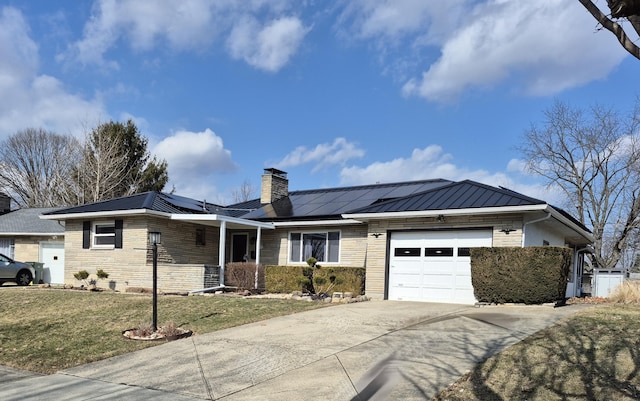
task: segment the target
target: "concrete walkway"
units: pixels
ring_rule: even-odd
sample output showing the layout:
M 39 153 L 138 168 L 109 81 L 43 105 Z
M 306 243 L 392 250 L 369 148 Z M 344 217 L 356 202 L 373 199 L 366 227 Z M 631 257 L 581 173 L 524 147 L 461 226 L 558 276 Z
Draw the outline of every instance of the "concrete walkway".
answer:
M 145 400 L 150 398 L 173 400 L 205 399 L 233 401 L 246 400 L 298 400 L 302 399 L 349 400 L 359 393 L 368 394 L 376 385 L 367 388 L 376 372 L 386 379 L 382 399 L 422 400 L 429 399 L 455 381 L 479 362 L 534 333 L 566 318 L 588 306 L 574 305 L 557 308 L 549 306 L 474 306 L 386 301 L 371 301 L 325 308 L 281 317 L 176 341 L 124 355 L 62 371 L 54 375 L 42 376 L 0 369 L 0 400 L 108 400 L 112 399 Z

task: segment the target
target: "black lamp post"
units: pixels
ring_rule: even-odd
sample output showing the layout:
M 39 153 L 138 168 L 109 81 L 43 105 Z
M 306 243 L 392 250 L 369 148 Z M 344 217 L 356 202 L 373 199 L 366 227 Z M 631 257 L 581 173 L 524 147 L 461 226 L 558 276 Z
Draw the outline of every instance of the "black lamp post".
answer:
M 153 246 L 152 251 L 153 249 L 153 294 L 152 296 L 153 300 L 153 328 L 154 332 L 157 331 L 157 256 L 158 254 L 157 245 L 161 243 L 161 232 L 148 232 L 149 241 Z

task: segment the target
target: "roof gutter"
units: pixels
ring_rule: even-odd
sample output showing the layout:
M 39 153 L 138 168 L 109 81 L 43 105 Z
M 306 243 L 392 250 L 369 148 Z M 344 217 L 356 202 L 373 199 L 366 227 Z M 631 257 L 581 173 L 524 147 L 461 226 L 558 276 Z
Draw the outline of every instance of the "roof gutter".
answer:
M 64 231 L 62 232 L 57 232 L 53 233 L 41 232 L 0 232 L 0 235 L 7 236 L 55 236 L 63 236 L 65 235 Z
M 39 218 L 45 220 L 63 220 L 87 218 L 106 217 L 132 216 L 139 215 L 152 215 L 164 217 L 171 217 L 170 213 L 161 212 L 145 209 L 134 209 L 130 210 L 105 211 L 95 212 L 74 213 L 58 214 L 53 214 L 39 215 Z
M 482 208 L 449 209 L 437 210 L 412 211 L 396 212 L 368 213 L 355 213 L 351 214 L 347 213 L 342 215 L 342 217 L 365 221 L 370 220 L 374 220 L 394 218 L 405 218 L 428 217 L 464 215 L 475 214 L 473 215 L 484 214 L 509 213 L 519 213 L 524 212 L 546 210 L 549 205 L 545 204 L 521 206 L 492 207 Z
M 548 214 L 541 218 L 535 220 L 529 221 L 523 224 L 522 235 L 522 247 L 525 244 L 526 226 L 553 218 L 566 226 L 582 236 L 590 242 L 594 242 L 594 238 L 593 235 L 566 217 L 551 206 L 547 206 L 547 207 L 544 211 Z
M 592 234 L 587 231 L 557 211 L 553 207 L 549 206 L 549 212 L 553 213 L 553 217 L 568 227 L 579 233 L 591 242 L 596 241 Z

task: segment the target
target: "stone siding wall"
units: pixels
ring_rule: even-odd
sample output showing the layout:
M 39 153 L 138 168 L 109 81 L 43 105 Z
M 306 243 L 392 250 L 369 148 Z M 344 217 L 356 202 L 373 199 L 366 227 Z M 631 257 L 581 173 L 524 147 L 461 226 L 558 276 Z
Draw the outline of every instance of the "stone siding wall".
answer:
M 204 264 L 218 264 L 219 230 L 215 227 L 209 227 L 159 218 L 139 217 L 124 217 L 123 222 L 123 249 L 82 249 L 82 220 L 71 220 L 66 222 L 65 247 L 65 284 L 81 285 L 72 275 L 81 270 L 87 270 L 94 279 L 97 269 L 102 269 L 109 274 L 108 282 L 99 282 L 97 285 L 123 291 L 128 287 L 139 287 L 152 288 L 152 249 L 147 239 L 149 230 L 162 232 L 161 244 L 158 245 L 158 287 L 161 291 L 170 292 L 190 290 L 203 288 L 204 278 Z M 195 244 L 196 228 L 205 228 L 205 246 Z

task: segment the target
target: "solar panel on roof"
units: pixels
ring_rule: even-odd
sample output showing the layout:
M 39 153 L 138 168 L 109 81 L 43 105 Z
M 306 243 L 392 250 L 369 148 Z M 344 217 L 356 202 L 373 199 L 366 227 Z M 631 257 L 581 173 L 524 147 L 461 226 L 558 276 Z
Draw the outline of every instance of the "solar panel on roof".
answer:
M 191 210 L 199 212 L 203 212 L 205 210 L 205 203 L 201 201 L 172 194 L 163 194 L 164 198 L 173 205 L 183 209 Z

